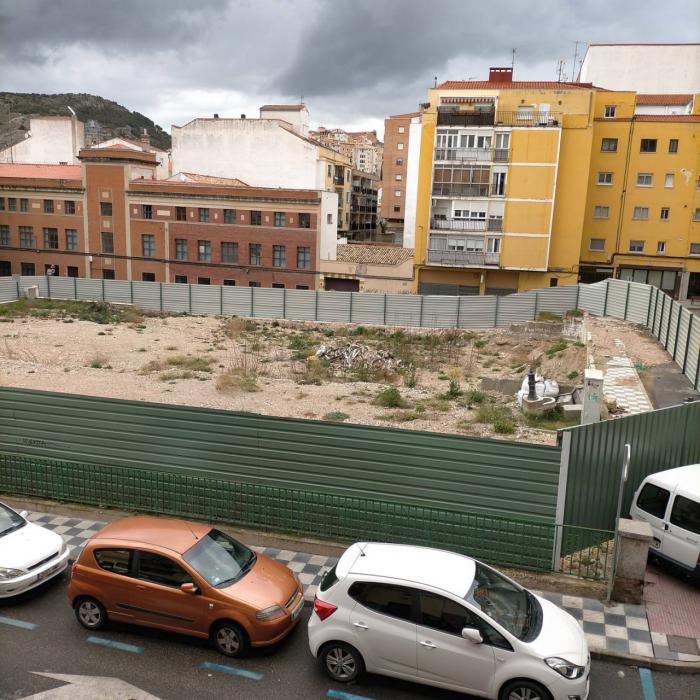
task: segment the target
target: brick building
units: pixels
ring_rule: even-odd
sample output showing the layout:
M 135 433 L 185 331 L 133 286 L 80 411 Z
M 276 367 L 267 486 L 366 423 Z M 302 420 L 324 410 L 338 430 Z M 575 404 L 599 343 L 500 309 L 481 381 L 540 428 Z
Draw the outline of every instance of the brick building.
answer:
M 79 166 L 0 164 L 0 276 L 42 274 L 53 265 L 56 275 L 93 278 L 316 289 L 320 260 L 335 260 L 337 232 L 337 194 L 322 191 L 240 186 L 202 182 L 155 180 L 154 175 L 157 162 L 153 153 L 116 147 L 81 149 Z

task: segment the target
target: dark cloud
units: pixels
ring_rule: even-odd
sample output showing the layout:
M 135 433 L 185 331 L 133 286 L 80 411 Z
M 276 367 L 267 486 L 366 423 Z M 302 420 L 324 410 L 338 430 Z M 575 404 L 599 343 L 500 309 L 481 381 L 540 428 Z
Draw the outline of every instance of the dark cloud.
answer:
M 516 77 L 553 79 L 558 59 L 565 58 L 570 76 L 574 42 L 697 41 L 700 21 L 698 0 L 622 0 L 613 4 L 606 0 L 541 0 L 533 2 L 446 0 L 434 4 L 415 0 L 157 0 L 0 0 L 0 61 L 3 89 L 21 92 L 89 92 L 107 97 L 160 121 L 166 127 L 210 111 L 255 113 L 255 106 L 268 101 L 295 100 L 303 94 L 312 111 L 312 118 L 327 125 L 378 126 L 386 115 L 415 109 L 436 74 L 439 79 L 485 77 L 489 65 L 509 64 L 511 48 L 517 48 Z

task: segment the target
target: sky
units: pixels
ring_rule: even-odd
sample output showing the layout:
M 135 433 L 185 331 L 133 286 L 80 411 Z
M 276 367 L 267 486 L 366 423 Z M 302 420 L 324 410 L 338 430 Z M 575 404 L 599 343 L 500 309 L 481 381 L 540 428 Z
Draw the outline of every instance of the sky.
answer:
M 700 42 L 700 2 L 696 0 L 488 0 L 442 0 L 437 3 L 412 0 L 132 0 L 0 0 L 0 91 L 39 93 L 85 92 L 111 99 L 152 119 L 166 130 L 200 116 L 257 116 L 261 104 L 296 102 L 303 98 L 310 111 L 312 127 L 376 129 L 381 136 L 386 115 L 415 111 L 435 79 L 486 79 L 489 66 L 510 65 L 515 47 L 515 80 L 556 80 L 559 60 L 565 59 L 564 73 L 571 78 L 576 40 L 580 59 L 587 43 Z

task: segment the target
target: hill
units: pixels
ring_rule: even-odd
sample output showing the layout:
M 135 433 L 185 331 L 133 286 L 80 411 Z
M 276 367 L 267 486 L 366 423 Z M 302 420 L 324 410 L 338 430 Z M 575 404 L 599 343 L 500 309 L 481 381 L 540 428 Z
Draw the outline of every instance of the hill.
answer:
M 171 142 L 169 134 L 147 117 L 135 111 L 131 111 L 115 102 L 95 95 L 70 93 L 58 94 L 39 94 L 0 92 L 0 148 L 21 140 L 29 126 L 29 117 L 34 116 L 42 116 L 69 115 L 68 105 L 73 109 L 81 121 L 96 120 L 103 129 L 102 137 L 123 136 L 137 139 L 146 129 L 154 146 L 165 149 L 170 148 Z

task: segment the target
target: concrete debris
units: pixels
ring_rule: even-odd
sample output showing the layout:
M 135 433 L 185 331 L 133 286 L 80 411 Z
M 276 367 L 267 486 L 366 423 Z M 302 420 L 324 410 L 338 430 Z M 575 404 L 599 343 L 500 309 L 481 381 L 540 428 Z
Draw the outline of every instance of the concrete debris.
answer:
M 394 357 L 390 352 L 371 348 L 365 345 L 356 343 L 336 346 L 324 345 L 320 346 L 316 353 L 316 358 L 325 359 L 332 364 L 336 364 L 346 369 L 366 368 L 371 369 L 383 369 L 389 372 L 397 371 L 402 366 L 402 362 Z

